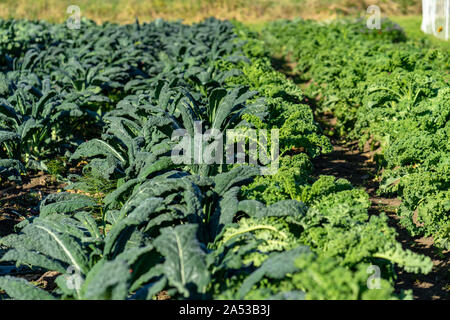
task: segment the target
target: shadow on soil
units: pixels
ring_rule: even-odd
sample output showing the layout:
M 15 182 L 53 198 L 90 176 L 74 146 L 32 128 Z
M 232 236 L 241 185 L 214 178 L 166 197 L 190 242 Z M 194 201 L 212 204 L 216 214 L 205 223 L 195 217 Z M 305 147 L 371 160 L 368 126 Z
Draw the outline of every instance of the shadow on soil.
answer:
M 390 218 L 387 223 L 398 232 L 397 240 L 402 243 L 403 247 L 417 253 L 425 255 L 432 259 L 434 266 L 432 271 L 428 275 L 408 273 L 398 268 L 397 273 L 398 277 L 395 283 L 395 287 L 397 294 L 402 290 L 412 289 L 414 298 L 419 300 L 450 299 L 449 270 L 450 252 L 445 253 L 433 246 L 432 238 L 412 237 L 400 224 L 399 218 L 396 214 L 396 208 L 401 204 L 401 200 L 397 198 L 386 198 L 377 194 L 379 183 L 377 176 L 378 170 L 373 158 L 374 152 L 369 150 L 359 151 L 358 142 L 354 141 L 348 143 L 338 140 L 333 140 L 334 151 L 313 160 L 316 175 L 330 175 L 348 180 L 356 187 L 364 188 L 369 195 L 372 204 L 368 214 L 375 215 L 385 213 Z
M 351 182 L 354 187 L 364 188 L 369 195 L 372 204 L 368 214 L 375 215 L 385 213 L 389 217 L 388 224 L 398 232 L 397 240 L 402 244 L 404 248 L 431 258 L 434 264 L 432 271 L 428 275 L 408 273 L 398 268 L 395 284 L 396 292 L 412 289 L 414 298 L 421 300 L 439 299 L 444 300 L 450 299 L 450 251 L 444 252 L 434 247 L 432 238 L 412 237 L 400 223 L 400 219 L 396 214 L 397 207 L 401 204 L 401 200 L 397 198 L 386 198 L 376 194 L 380 183 L 377 179 L 378 169 L 374 160 L 375 152 L 366 147 L 361 151 L 358 147 L 358 141 L 347 142 L 340 139 L 332 139 L 333 149 L 331 153 L 323 155 L 313 160 L 315 176 L 324 175 L 331 175 L 337 178 L 344 178 Z M 272 59 L 272 64 L 275 69 L 285 74 L 287 78 L 302 87 L 309 85 L 294 72 L 295 64 L 289 61 L 289 57 L 276 57 Z M 323 114 L 316 119 L 322 128 L 333 131 L 336 121 L 332 114 Z M 318 109 L 316 98 L 305 97 L 302 103 L 308 104 L 316 114 Z

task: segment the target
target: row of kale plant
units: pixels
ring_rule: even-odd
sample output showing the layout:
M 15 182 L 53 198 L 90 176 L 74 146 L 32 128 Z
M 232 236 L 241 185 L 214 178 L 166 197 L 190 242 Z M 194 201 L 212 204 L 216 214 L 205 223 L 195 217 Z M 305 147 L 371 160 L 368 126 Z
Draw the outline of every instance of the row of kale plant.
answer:
M 411 272 L 430 272 L 431 260 L 401 248 L 385 216 L 368 217 L 370 202 L 364 190 L 353 188 L 348 181 L 327 176 L 312 178 L 312 158 L 332 149 L 314 119 L 312 110 L 304 104 L 301 90 L 272 68 L 263 42 L 242 26 L 211 19 L 192 26 L 161 21 L 121 26 L 106 24 L 99 26 L 85 20 L 79 32 L 65 30 L 63 26 L 38 22 L 8 21 L 1 22 L 10 28 L 2 45 L 3 60 L 11 62 L 3 74 L 6 89 L 2 112 L 16 112 L 22 120 L 38 122 L 47 115 L 42 106 L 61 112 L 61 117 L 51 117 L 56 127 L 41 145 L 56 153 L 64 152 L 69 162 L 86 161 L 82 175 L 65 177 L 72 182 L 65 192 L 52 194 L 41 202 L 39 216 L 29 218 L 16 225 L 16 232 L 0 239 L 0 262 L 13 262 L 31 272 L 57 271 L 55 290 L 44 290 L 20 277 L 1 276 L 0 283 L 4 298 L 25 299 L 152 299 L 163 290 L 173 299 L 372 299 L 411 298 L 411 292 L 394 293 L 393 285 L 397 266 Z M 280 168 L 274 176 L 260 176 L 258 168 L 240 164 L 222 165 L 208 164 L 182 165 L 173 163 L 170 155 L 175 143 L 171 138 L 174 131 L 182 128 L 193 134 L 195 121 L 202 121 L 204 129 L 280 129 Z M 14 161 L 14 167 L 1 165 L 8 177 L 16 177 L 19 170 L 33 169 L 32 163 L 44 163 L 55 154 L 35 152 L 31 147 L 32 157 L 24 157 L 24 153 L 6 154 L 5 161 Z M 2 122 L 3 133 L 17 136 L 2 140 L 3 152 L 16 145 L 33 145 L 33 139 L 19 131 L 31 125 L 6 127 Z M 38 106 L 23 110 L 13 97 L 18 89 Z M 103 134 L 80 129 L 79 119 L 84 123 L 100 126 Z M 380 281 L 368 284 L 369 270 L 380 269 Z M 39 92 L 53 92 L 50 99 L 34 90 L 41 81 L 45 88 Z M 40 130 L 48 128 L 48 121 L 35 126 Z
M 375 158 L 379 166 L 381 178 L 379 193 L 388 196 L 401 197 L 402 203 L 397 210 L 401 223 L 413 236 L 432 237 L 436 247 L 445 250 L 450 249 L 450 174 L 449 170 L 450 152 L 449 138 L 450 134 L 450 57 L 448 52 L 434 48 L 424 41 L 408 41 L 400 27 L 387 20 L 383 21 L 381 30 L 368 30 L 362 21 L 335 21 L 327 24 L 312 21 L 298 20 L 294 21 L 278 21 L 268 26 L 262 33 L 266 40 L 276 52 L 289 56 L 296 65 L 295 69 L 302 81 L 311 83 L 306 89 L 309 96 L 319 97 L 317 113 L 331 113 L 338 119 L 335 128 L 338 135 L 359 140 L 360 147 L 369 146 L 376 154 Z

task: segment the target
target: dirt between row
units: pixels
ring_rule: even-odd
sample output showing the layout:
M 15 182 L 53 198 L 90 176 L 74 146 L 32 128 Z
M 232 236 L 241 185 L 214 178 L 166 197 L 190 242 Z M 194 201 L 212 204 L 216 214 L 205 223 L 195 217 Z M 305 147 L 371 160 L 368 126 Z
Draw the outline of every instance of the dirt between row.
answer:
M 372 205 L 370 209 L 370 214 L 379 214 L 383 212 L 390 218 L 389 222 L 391 227 L 395 228 L 398 234 L 398 239 L 404 247 L 418 253 L 423 254 L 431 258 L 434 264 L 433 270 L 427 275 L 408 273 L 402 270 L 398 270 L 398 277 L 394 286 L 399 294 L 402 289 L 413 289 L 414 298 L 423 300 L 438 299 L 450 299 L 450 286 L 448 282 L 448 271 L 450 267 L 450 251 L 442 252 L 433 246 L 433 238 L 411 237 L 405 229 L 398 224 L 399 217 L 395 213 L 397 207 L 401 204 L 401 200 L 397 198 L 388 198 L 377 195 L 378 183 L 376 179 L 377 169 L 373 159 L 374 152 L 366 148 L 360 152 L 357 141 L 346 142 L 341 140 L 333 140 L 334 151 L 313 160 L 316 176 L 323 175 L 330 175 L 348 180 L 356 187 L 364 188 L 368 192 Z M 14 232 L 14 226 L 22 220 L 39 213 L 39 203 L 46 196 L 59 190 L 65 186 L 50 175 L 40 172 L 24 178 L 24 183 L 20 185 L 5 185 L 0 191 L 0 238 Z M 43 288 L 51 290 L 54 285 L 53 280 L 57 275 L 47 273 L 43 274 L 29 274 L 25 276 L 30 280 L 40 283 Z M 325 121 L 335 121 L 327 117 Z M 162 295 L 159 299 L 165 299 Z
M 373 158 L 374 153 L 367 145 L 361 152 L 358 147 L 358 141 L 347 142 L 342 140 L 332 140 L 334 151 L 313 160 L 316 175 L 330 175 L 340 178 L 344 178 L 351 182 L 353 186 L 365 189 L 369 195 L 372 204 L 369 213 L 375 215 L 384 212 L 389 218 L 389 225 L 397 230 L 397 239 L 403 247 L 417 253 L 430 257 L 435 265 L 428 275 L 409 273 L 397 268 L 397 278 L 395 282 L 395 287 L 397 294 L 402 290 L 412 289 L 414 299 L 425 300 L 450 299 L 450 285 L 448 280 L 450 267 L 450 251 L 442 251 L 433 246 L 433 238 L 413 237 L 399 223 L 399 218 L 396 214 L 396 209 L 402 203 L 400 198 L 387 198 L 377 194 L 379 183 L 377 179 L 377 168 Z M 321 119 L 329 123 L 336 120 L 327 118 Z
M 54 177 L 43 172 L 38 172 L 22 177 L 23 181 L 21 185 L 12 183 L 2 185 L 0 191 L 0 237 L 2 237 L 13 232 L 14 232 L 14 225 L 28 217 L 39 214 L 39 202 L 49 194 L 55 193 L 63 187 L 63 184 L 57 181 Z
M 364 188 L 369 195 L 372 203 L 369 213 L 374 214 L 386 213 L 391 227 L 395 228 L 398 234 L 397 240 L 402 243 L 403 247 L 432 258 L 434 267 L 428 275 L 408 273 L 400 269 L 397 271 L 398 276 L 395 282 L 395 288 L 398 294 L 401 290 L 412 289 L 414 298 L 422 300 L 439 299 L 450 300 L 450 284 L 448 280 L 450 267 L 450 251 L 442 251 L 433 246 L 433 238 L 413 237 L 399 224 L 399 218 L 396 214 L 396 208 L 401 204 L 401 200 L 397 198 L 387 198 L 376 194 L 380 182 L 376 179 L 378 170 L 373 159 L 375 151 L 371 151 L 368 144 L 363 150 L 359 150 L 357 141 L 345 141 L 341 139 L 332 139 L 333 152 L 321 156 L 313 160 L 316 176 L 323 175 L 330 175 L 350 181 L 354 187 Z M 6 184 L 0 185 L 0 237 L 13 233 L 16 224 L 27 218 L 39 214 L 39 202 L 49 194 L 54 193 L 63 188 L 64 184 L 57 181 L 53 176 L 40 172 L 23 177 L 23 185 Z M 41 283 L 44 288 L 51 289 L 54 285 L 52 281 L 56 275 L 55 274 L 28 274 L 29 280 Z M 319 121 L 323 127 L 333 128 L 337 121 L 331 114 L 322 115 Z M 315 110 L 314 99 L 310 99 L 306 102 Z M 292 66 L 283 66 L 287 69 L 281 70 L 287 75 Z M 166 299 L 163 294 L 157 299 Z M 0 263 L 0 268 L 5 265 Z
M 375 153 L 381 150 L 371 150 L 368 142 L 361 151 L 358 146 L 358 141 L 346 141 L 342 139 L 331 139 L 333 149 L 331 153 L 322 155 L 313 161 L 316 176 L 325 175 L 331 175 L 337 178 L 346 178 L 354 187 L 363 188 L 368 193 L 371 201 L 371 207 L 368 214 L 378 215 L 384 212 L 389 218 L 388 224 L 398 232 L 397 240 L 407 249 L 431 257 L 434 267 L 428 275 L 409 273 L 398 268 L 395 284 L 396 294 L 403 290 L 412 289 L 414 299 L 425 300 L 450 299 L 450 250 L 443 251 L 433 246 L 433 238 L 419 237 L 413 237 L 399 223 L 400 218 L 396 214 L 397 207 L 401 205 L 401 198 L 388 198 L 378 195 L 379 181 L 376 176 L 380 173 L 373 158 Z M 272 66 L 303 89 L 309 86 L 313 81 L 303 82 L 295 71 L 296 63 L 292 61 L 292 57 L 274 56 L 272 60 Z M 333 130 L 338 120 L 330 113 L 319 115 L 316 120 L 320 123 L 323 129 Z M 317 102 L 321 97 L 305 97 L 302 103 L 307 104 L 315 111 L 317 110 Z

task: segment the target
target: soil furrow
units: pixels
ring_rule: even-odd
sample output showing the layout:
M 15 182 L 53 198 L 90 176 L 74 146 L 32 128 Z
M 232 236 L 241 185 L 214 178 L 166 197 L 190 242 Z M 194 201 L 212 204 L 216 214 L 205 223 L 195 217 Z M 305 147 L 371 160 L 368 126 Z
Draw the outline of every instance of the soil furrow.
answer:
M 354 187 L 363 188 L 368 193 L 371 201 L 371 207 L 368 214 L 376 215 L 384 212 L 389 218 L 388 224 L 398 232 L 397 240 L 407 249 L 431 257 L 434 267 L 428 275 L 409 273 L 398 268 L 395 284 L 396 293 L 400 293 L 403 290 L 413 289 L 413 299 L 425 300 L 450 299 L 450 284 L 448 280 L 450 271 L 450 251 L 444 252 L 434 247 L 432 238 L 418 237 L 412 237 L 405 228 L 400 225 L 400 219 L 396 214 L 397 207 L 401 205 L 401 198 L 387 198 L 377 194 L 379 183 L 378 176 L 380 172 L 374 160 L 374 154 L 381 150 L 372 151 L 367 143 L 361 151 L 358 146 L 358 141 L 346 141 L 342 139 L 331 139 L 333 150 L 330 154 L 324 154 L 313 160 L 315 176 L 326 175 L 331 175 L 337 178 L 346 178 Z M 298 75 L 294 72 L 295 64 L 289 57 L 278 57 L 272 58 L 272 64 L 274 68 L 286 75 L 287 78 L 294 82 L 302 88 L 306 87 L 312 82 L 299 81 Z M 333 133 L 337 120 L 332 114 L 320 114 L 317 120 L 326 131 Z M 316 113 L 318 98 L 305 97 L 302 103 L 308 104 Z
M 412 237 L 399 223 L 399 218 L 396 214 L 396 209 L 402 203 L 400 198 L 387 198 L 377 194 L 379 183 L 377 175 L 378 171 L 373 158 L 374 152 L 366 148 L 362 151 L 359 150 L 357 141 L 348 142 L 341 140 L 332 140 L 334 151 L 321 156 L 313 161 L 316 176 L 323 175 L 330 175 L 340 178 L 344 178 L 351 182 L 353 186 L 365 189 L 369 195 L 372 204 L 369 213 L 375 215 L 385 213 L 389 218 L 389 225 L 397 230 L 397 239 L 404 247 L 414 252 L 422 254 L 431 258 L 434 264 L 433 270 L 428 275 L 408 273 L 398 268 L 395 288 L 399 294 L 401 290 L 412 289 L 414 298 L 419 300 L 450 299 L 450 286 L 447 282 L 450 256 L 449 252 L 444 253 L 433 246 L 432 238 Z M 320 119 L 330 125 L 329 117 Z

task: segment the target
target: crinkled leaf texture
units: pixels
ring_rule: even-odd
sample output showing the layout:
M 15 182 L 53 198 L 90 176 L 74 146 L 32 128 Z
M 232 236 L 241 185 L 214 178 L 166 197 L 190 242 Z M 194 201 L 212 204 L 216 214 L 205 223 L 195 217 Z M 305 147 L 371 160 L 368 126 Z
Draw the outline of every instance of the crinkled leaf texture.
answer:
M 248 277 L 245 280 L 239 290 L 238 295 L 240 299 L 244 299 L 247 293 L 251 291 L 253 286 L 265 277 L 273 279 L 283 279 L 287 274 L 291 274 L 297 271 L 298 269 L 295 265 L 295 261 L 298 256 L 305 254 L 312 254 L 308 246 L 301 246 L 281 253 L 276 253 L 272 255 L 255 271 Z

